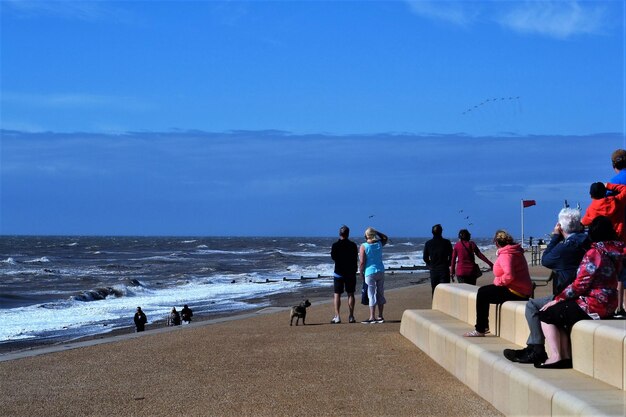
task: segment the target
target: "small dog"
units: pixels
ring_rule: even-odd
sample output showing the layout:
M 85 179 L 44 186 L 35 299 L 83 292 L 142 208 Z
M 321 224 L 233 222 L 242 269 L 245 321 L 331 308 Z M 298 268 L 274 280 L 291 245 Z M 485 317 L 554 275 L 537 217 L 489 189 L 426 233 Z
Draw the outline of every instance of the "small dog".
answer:
M 300 303 L 300 305 L 292 307 L 291 311 L 290 320 L 290 327 L 293 323 L 293 318 L 296 317 L 296 326 L 298 326 L 298 324 L 301 317 L 304 325 L 307 323 L 305 323 L 306 313 L 306 308 L 310 306 L 311 304 L 308 299 L 304 301 Z

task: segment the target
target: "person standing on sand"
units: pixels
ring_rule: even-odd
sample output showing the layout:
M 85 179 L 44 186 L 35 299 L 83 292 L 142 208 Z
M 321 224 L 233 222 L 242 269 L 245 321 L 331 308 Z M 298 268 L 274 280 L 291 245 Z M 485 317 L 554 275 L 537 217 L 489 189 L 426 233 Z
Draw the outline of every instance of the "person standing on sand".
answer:
M 439 224 L 432 226 L 432 232 L 433 238 L 425 243 L 423 254 L 423 259 L 430 272 L 430 276 L 432 291 L 433 295 L 435 288 L 439 283 L 450 283 L 450 267 L 452 256 L 452 246 L 450 240 L 446 239 L 442 237 L 443 227 Z
M 471 233 L 466 229 L 461 229 L 458 234 L 459 240 L 455 245 L 453 249 L 450 267 L 452 281 L 456 275 L 458 283 L 465 283 L 475 285 L 477 277 L 474 273 L 475 263 L 475 255 L 485 262 L 491 270 L 494 264 L 485 256 L 471 239 Z
M 370 312 L 369 319 L 361 322 L 363 324 L 376 323 L 384 323 L 383 311 L 386 300 L 384 296 L 384 265 L 382 261 L 382 248 L 388 241 L 388 237 L 384 234 L 375 230 L 374 228 L 368 227 L 365 232 L 365 236 L 366 242 L 361 245 L 359 253 L 360 258 L 359 263 L 359 269 L 360 273 L 368 287 L 369 308 Z M 375 316 L 376 305 L 378 308 L 379 316 Z
M 355 299 L 356 279 L 358 260 L 358 250 L 357 245 L 353 241 L 349 240 L 349 230 L 348 226 L 344 225 L 339 229 L 339 239 L 331 246 L 331 257 L 335 263 L 334 272 L 334 296 L 333 301 L 335 314 L 330 324 L 337 324 L 341 323 L 340 315 L 341 297 L 345 289 L 348 297 L 349 319 L 349 323 L 355 323 L 354 313 Z
M 147 322 L 147 318 L 143 311 L 142 311 L 141 307 L 137 307 L 137 310 L 134 316 L 134 321 L 136 328 L 136 332 L 141 332 L 145 330 L 145 325 Z
M 174 306 L 168 318 L 168 326 L 177 326 L 181 324 L 181 319 L 180 314 L 176 309 Z

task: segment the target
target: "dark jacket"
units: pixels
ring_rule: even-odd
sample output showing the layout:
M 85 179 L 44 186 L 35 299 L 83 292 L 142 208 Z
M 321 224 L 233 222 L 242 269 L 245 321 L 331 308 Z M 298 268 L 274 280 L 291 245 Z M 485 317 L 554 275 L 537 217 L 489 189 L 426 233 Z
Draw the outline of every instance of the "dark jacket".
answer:
M 541 262 L 543 266 L 552 270 L 553 294 L 556 295 L 560 293 L 569 285 L 573 282 L 576 277 L 577 270 L 583 257 L 592 244 L 585 233 L 573 233 L 565 240 L 561 234 L 553 234 L 549 243 L 542 256 Z
M 142 331 L 145 329 L 145 325 L 147 322 L 147 317 L 142 311 L 140 312 L 136 312 L 134 316 L 134 322 L 138 331 Z
M 187 307 L 184 307 L 181 311 L 181 317 L 183 321 L 185 321 L 190 322 L 193 315 L 193 313 L 191 309 Z
M 451 241 L 440 236 L 436 236 L 425 243 L 423 254 L 423 259 L 426 265 L 432 270 L 449 270 L 453 251 Z
M 345 278 L 352 278 L 356 277 L 358 266 L 358 248 L 355 242 L 348 239 L 339 239 L 332 245 L 331 252 L 331 257 L 335 263 L 334 273 Z

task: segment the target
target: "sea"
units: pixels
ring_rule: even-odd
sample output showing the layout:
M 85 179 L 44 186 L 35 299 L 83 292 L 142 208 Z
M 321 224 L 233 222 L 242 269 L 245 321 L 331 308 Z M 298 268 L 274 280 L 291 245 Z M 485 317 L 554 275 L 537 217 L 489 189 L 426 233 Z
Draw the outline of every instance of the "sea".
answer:
M 0 236 L 0 343 L 54 339 L 70 340 L 107 333 L 117 329 L 134 327 L 132 319 L 137 306 L 141 306 L 151 322 L 163 320 L 174 306 L 180 310 L 185 303 L 192 309 L 195 317 L 235 314 L 268 306 L 271 295 L 318 287 L 332 287 L 333 262 L 330 257 L 330 247 L 337 238 L 257 237 L 144 237 Z M 387 269 L 410 266 L 423 266 L 422 255 L 425 238 L 395 238 L 385 248 L 383 260 Z

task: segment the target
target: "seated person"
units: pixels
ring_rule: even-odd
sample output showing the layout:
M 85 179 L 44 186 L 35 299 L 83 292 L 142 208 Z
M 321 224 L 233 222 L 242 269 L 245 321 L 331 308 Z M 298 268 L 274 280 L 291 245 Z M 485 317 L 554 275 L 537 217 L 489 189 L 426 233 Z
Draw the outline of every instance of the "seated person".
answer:
M 529 299 L 532 293 L 532 284 L 526 259 L 524 255 L 524 250 L 521 245 L 516 243 L 511 235 L 503 230 L 498 230 L 493 238 L 497 248 L 497 259 L 493 265 L 494 283 L 480 287 L 477 293 L 476 304 L 476 319 L 475 330 L 465 333 L 464 337 L 484 337 L 489 331 L 489 312 L 490 304 L 501 304 L 507 301 L 524 301 Z
M 558 215 L 558 221 L 552 233 L 550 241 L 543 254 L 541 262 L 543 266 L 552 270 L 551 276 L 553 287 L 553 294 L 544 297 L 531 299 L 526 303 L 525 314 L 530 331 L 527 343 L 527 347 L 521 350 L 505 349 L 504 356 L 513 362 L 526 363 L 544 362 L 547 358 L 544 344 L 545 340 L 538 315 L 541 308 L 575 280 L 578 267 L 585 253 L 590 247 L 590 242 L 583 230 L 580 222 L 581 214 L 579 210 L 571 208 L 563 208 Z
M 587 251 L 582 260 L 575 280 L 551 301 L 542 307 L 539 314 L 544 335 L 551 348 L 549 358 L 543 363 L 535 363 L 536 368 L 554 368 L 563 369 L 572 367 L 570 337 L 571 330 L 574 324 L 581 320 L 599 319 L 611 317 L 617 305 L 617 277 L 621 271 L 625 244 L 618 240 L 611 221 L 607 217 L 597 216 L 589 226 L 589 237 L 592 242 L 591 248 Z

